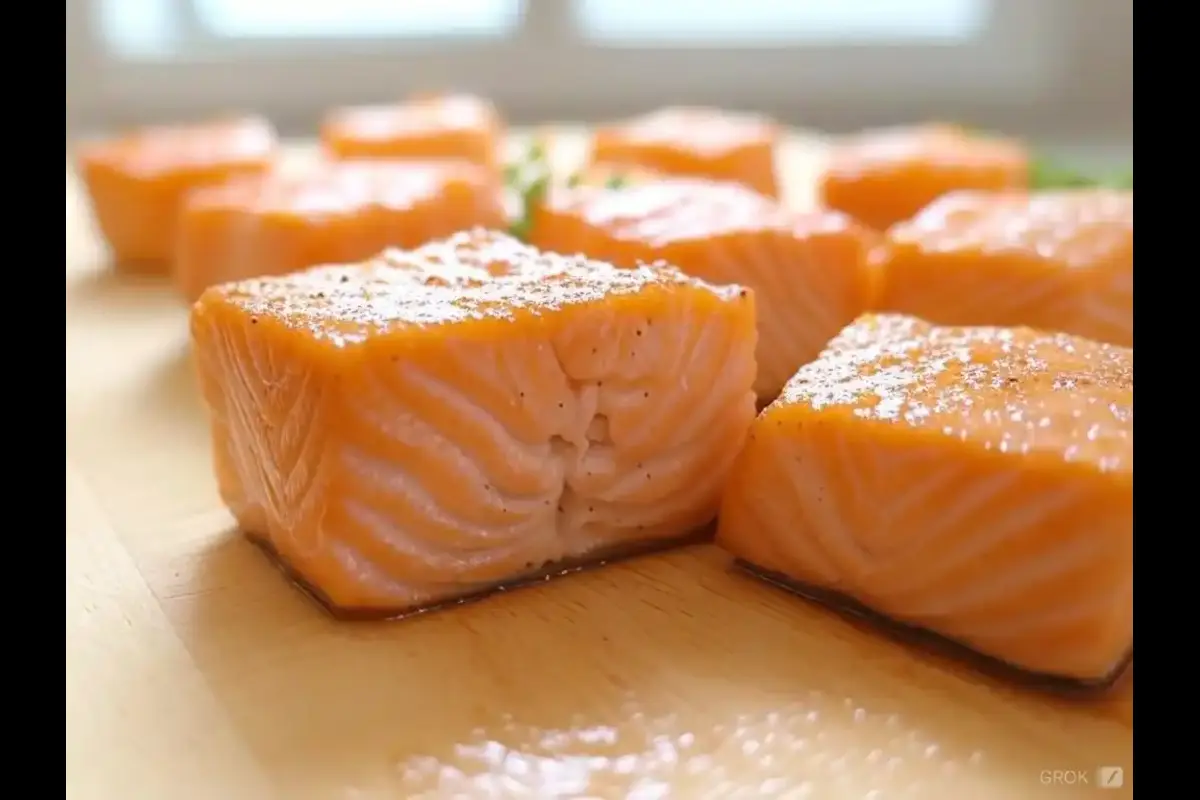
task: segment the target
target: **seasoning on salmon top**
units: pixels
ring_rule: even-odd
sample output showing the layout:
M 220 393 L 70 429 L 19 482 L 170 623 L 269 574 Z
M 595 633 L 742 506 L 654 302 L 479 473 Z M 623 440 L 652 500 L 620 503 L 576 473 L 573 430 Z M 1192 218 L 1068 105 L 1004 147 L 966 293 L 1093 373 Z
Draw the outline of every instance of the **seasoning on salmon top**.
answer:
M 464 161 L 419 162 L 415 161 L 317 162 L 291 172 L 280 170 L 197 192 L 189 199 L 181 218 L 175 274 L 179 289 L 192 301 L 208 286 L 233 280 L 286 273 L 321 264 L 348 263 L 368 258 L 389 247 L 411 248 L 472 227 L 503 227 L 507 221 L 497 178 L 489 169 Z
M 777 197 L 779 193 L 775 161 L 775 147 L 780 137 L 779 126 L 765 117 L 698 107 L 674 107 L 597 129 L 593 137 L 591 159 L 593 163 L 639 167 L 664 174 L 741 183 L 767 196 Z
M 800 369 L 778 400 L 758 417 L 732 471 L 720 513 L 718 542 L 756 570 L 803 593 L 932 632 L 1016 669 L 1068 683 L 1107 683 L 1132 655 L 1133 417 L 1133 353 L 1130 349 L 1024 328 L 942 328 L 904 315 L 864 315 L 835 339 L 820 359 Z
M 475 230 L 408 252 L 395 251 L 362 265 L 322 267 L 300 273 L 213 287 L 192 308 L 191 331 L 203 392 L 211 412 L 216 474 L 222 497 L 248 536 L 262 543 L 333 611 L 393 615 L 702 535 L 715 514 L 726 474 L 754 417 L 754 295 L 744 288 L 710 286 L 664 266 L 630 270 L 534 250 L 503 234 Z
M 337 158 L 463 159 L 491 168 L 496 168 L 502 143 L 502 121 L 490 102 L 474 96 L 454 94 L 422 94 L 396 105 L 365 106 L 337 109 L 328 114 L 321 127 L 320 138 L 325 151 Z
M 833 147 L 819 181 L 818 190 L 820 204 L 844 212 L 875 229 L 882 230 L 911 217 L 940 196 L 955 190 L 1001 191 L 1027 188 L 1030 168 L 1028 155 L 1023 146 L 1014 141 L 974 135 L 956 126 L 938 124 L 907 128 L 891 128 L 864 132 Z
M 1133 346 L 1133 191 L 1079 189 L 1056 192 L 993 194 L 964 191 L 945 196 L 910 221 L 896 225 L 890 232 L 877 308 L 909 314 L 947 325 L 1020 325 L 1062 331 L 1123 346 Z
M 86 145 L 78 153 L 79 170 L 88 193 L 99 230 L 107 242 L 117 268 L 167 272 L 173 256 L 178 212 L 187 196 L 197 188 L 222 183 L 232 178 L 266 171 L 276 154 L 275 132 L 267 122 L 256 117 L 218 120 L 191 125 L 149 127 L 119 137 Z
M 801 365 L 817 357 L 831 338 L 871 305 L 876 275 L 868 259 L 876 235 L 837 212 L 798 213 L 783 208 L 776 202 L 738 184 L 682 179 L 664 179 L 613 191 L 599 187 L 553 188 L 534 210 L 529 242 L 544 250 L 580 254 L 626 267 L 662 260 L 675 265 L 689 274 L 714 283 L 736 283 L 755 289 L 759 329 L 756 390 L 761 399 L 771 400 Z

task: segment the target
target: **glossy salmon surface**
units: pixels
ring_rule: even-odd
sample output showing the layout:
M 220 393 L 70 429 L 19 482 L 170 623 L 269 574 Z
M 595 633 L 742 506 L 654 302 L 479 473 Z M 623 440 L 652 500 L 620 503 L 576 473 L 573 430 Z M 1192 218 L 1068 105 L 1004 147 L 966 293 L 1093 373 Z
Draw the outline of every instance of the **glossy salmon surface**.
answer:
M 262 173 L 269 168 L 277 152 L 275 133 L 269 123 L 257 117 L 219 120 L 196 124 L 142 128 L 115 138 L 89 143 L 77 152 L 78 169 L 89 196 L 95 220 L 118 268 L 152 272 L 168 272 L 173 257 L 178 215 L 189 194 L 202 187 L 221 184 L 235 177 Z
M 899 224 L 889 231 L 878 303 L 880 309 L 910 314 L 943 324 L 1025 326 L 1062 331 L 1123 346 L 1133 346 L 1133 191 L 1079 189 L 1054 192 L 1005 194 L 958 192 L 942 198 L 909 222 Z
M 757 394 L 769 402 L 801 365 L 817 357 L 831 338 L 872 304 L 876 276 L 869 258 L 877 236 L 837 212 L 798 213 L 782 208 L 777 202 L 737 184 L 675 178 L 646 181 L 615 190 L 592 186 L 553 189 L 535 210 L 529 240 L 541 249 L 565 253 L 580 253 L 624 267 L 664 260 L 707 282 L 740 284 L 755 289 L 759 328 Z
M 741 183 L 770 198 L 779 195 L 775 153 L 780 137 L 779 127 L 773 121 L 761 116 L 700 107 L 670 107 L 632 119 L 600 127 L 593 136 L 591 159 L 593 163 L 638 167 L 663 174 Z
M 1105 680 L 1121 668 L 1132 653 L 1133 421 L 1133 351 L 1063 334 L 1048 334 L 1026 328 L 940 327 L 903 315 L 864 315 L 836 338 L 818 360 L 800 369 L 778 400 L 758 417 L 732 471 L 720 513 L 718 543 L 751 565 L 809 587 L 837 594 L 893 620 L 928 630 L 1027 672 L 1085 682 Z
M 423 608 L 552 571 L 559 565 L 590 562 L 695 536 L 713 519 L 728 470 L 754 417 L 755 295 L 740 287 L 712 287 L 667 267 L 623 269 L 579 258 L 540 253 L 502 234 L 478 230 L 357 265 L 325 267 L 285 276 L 220 285 L 205 292 L 191 313 L 192 341 L 211 418 L 215 469 L 222 497 L 245 532 L 268 547 L 332 608 L 387 615 Z
M 419 94 L 405 102 L 392 105 L 362 106 L 337 109 L 327 115 L 320 128 L 320 140 L 326 152 L 336 158 L 433 159 L 456 159 L 467 160 L 489 168 L 496 168 L 503 137 L 503 124 L 494 106 L 485 99 L 468 94 Z
M 1016 141 L 975 135 L 955 125 L 932 124 L 915 127 L 869 130 L 834 144 L 818 184 L 819 201 L 823 206 L 841 211 L 878 230 L 883 230 L 913 216 L 942 195 L 959 190 L 1000 191 L 1023 189 L 1028 186 L 1030 165 L 1026 149 Z
M 411 248 L 472 227 L 500 228 L 506 220 L 499 183 L 491 171 L 469 162 L 351 161 L 343 162 L 318 162 L 290 172 L 280 171 L 236 181 L 195 193 L 185 205 L 181 218 L 175 269 L 176 282 L 187 299 L 194 301 L 207 286 L 235 280 L 286 273 L 321 264 L 348 263 L 369 258 L 389 247 Z

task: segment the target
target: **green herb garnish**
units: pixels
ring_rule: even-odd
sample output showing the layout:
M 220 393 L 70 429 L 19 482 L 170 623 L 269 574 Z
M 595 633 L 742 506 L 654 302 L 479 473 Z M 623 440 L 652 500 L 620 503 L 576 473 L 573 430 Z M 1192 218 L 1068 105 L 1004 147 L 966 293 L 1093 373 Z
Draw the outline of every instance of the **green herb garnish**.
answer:
M 1065 165 L 1046 158 L 1035 158 L 1030 170 L 1029 183 L 1030 188 L 1036 191 L 1077 188 L 1104 188 L 1133 190 L 1133 170 L 1131 165 L 1128 169 L 1105 175 L 1090 174 L 1073 169 Z M 981 138 L 1008 138 L 1003 134 L 959 124 L 958 128 L 964 133 Z
M 534 142 L 523 157 L 516 162 L 506 166 L 504 176 L 506 189 L 517 197 L 519 212 L 510 229 L 510 234 L 523 241 L 527 238 L 532 220 L 532 211 L 536 203 L 544 197 L 549 185 L 551 174 L 544 147 L 540 142 Z
M 629 179 L 624 175 L 617 174 L 609 176 L 605 181 L 604 188 L 608 190 L 616 190 L 624 188 L 629 185 Z M 583 172 L 577 172 L 570 175 L 566 181 L 567 188 L 574 188 L 583 184 Z
M 1059 189 L 1096 187 L 1094 188 L 1133 189 L 1133 168 L 1113 174 L 1099 175 L 1083 173 L 1049 161 L 1039 160 L 1033 164 L 1030 176 L 1030 185 L 1032 189 L 1041 191 Z
M 517 216 L 510 227 L 510 235 L 522 240 L 527 239 L 532 221 L 532 212 L 536 205 L 544 199 L 550 187 L 552 174 L 545 146 L 535 140 L 521 157 L 504 167 L 504 182 L 506 191 L 514 198 L 518 208 Z M 605 189 L 621 189 L 629 184 L 628 177 L 618 174 L 608 177 L 605 183 Z M 566 185 L 573 188 L 582 184 L 584 172 L 576 172 L 566 178 Z
M 513 223 L 509 231 L 514 237 L 523 241 L 527 239 L 532 223 L 532 212 L 537 203 L 544 198 L 549 185 L 549 176 L 547 172 L 531 180 L 523 186 L 520 192 L 521 211 L 519 216 Z

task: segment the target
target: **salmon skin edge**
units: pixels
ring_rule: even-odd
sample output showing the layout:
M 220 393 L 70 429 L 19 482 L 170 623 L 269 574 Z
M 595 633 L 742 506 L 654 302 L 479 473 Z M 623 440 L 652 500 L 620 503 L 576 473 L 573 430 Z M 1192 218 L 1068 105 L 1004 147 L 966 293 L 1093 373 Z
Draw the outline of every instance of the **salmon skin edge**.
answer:
M 1077 697 L 1081 699 L 1100 699 L 1117 685 L 1130 668 L 1133 658 L 1132 644 L 1116 668 L 1106 675 L 1096 678 L 1077 678 L 1033 671 L 981 652 L 957 640 L 925 627 L 896 620 L 843 593 L 818 587 L 760 567 L 744 559 L 733 558 L 733 566 L 747 575 L 797 596 L 837 615 L 850 622 L 865 622 L 894 641 L 909 647 L 915 647 L 969 667 L 989 676 L 1029 689 L 1059 696 Z
M 333 602 L 327 595 L 284 559 L 265 537 L 244 531 L 243 536 L 264 553 L 268 559 L 299 592 L 334 619 L 346 622 L 377 622 L 400 621 L 408 618 L 485 600 L 493 595 L 546 583 L 577 573 L 599 569 L 608 565 L 684 547 L 711 542 L 715 521 L 682 536 L 664 540 L 634 542 L 596 552 L 592 555 L 549 563 L 538 569 L 495 582 L 482 588 L 476 588 L 459 596 L 423 605 L 403 607 L 346 607 Z

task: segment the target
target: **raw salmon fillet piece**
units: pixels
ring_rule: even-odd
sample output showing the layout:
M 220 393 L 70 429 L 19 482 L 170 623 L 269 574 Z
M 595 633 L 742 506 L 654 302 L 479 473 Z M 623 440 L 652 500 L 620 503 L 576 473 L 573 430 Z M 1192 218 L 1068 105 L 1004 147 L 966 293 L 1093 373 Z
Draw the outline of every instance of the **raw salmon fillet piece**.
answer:
M 761 116 L 699 107 L 671 107 L 632 119 L 599 128 L 593 136 L 591 159 L 593 163 L 639 167 L 662 174 L 741 183 L 767 196 L 777 197 L 779 193 L 775 162 L 775 149 L 780 137 L 778 124 Z
M 1027 326 L 1070 333 L 1123 346 L 1133 346 L 1133 191 L 1083 189 L 1048 193 L 1010 193 L 1002 195 L 962 191 L 943 197 L 909 222 L 899 224 L 889 232 L 877 308 L 909 314 L 946 325 Z
M 198 188 L 221 183 L 237 176 L 261 173 L 269 167 L 277 151 L 274 131 L 266 121 L 254 117 L 213 121 L 189 126 L 163 126 L 140 129 L 123 136 L 84 145 L 77 153 L 79 171 L 87 191 L 98 227 L 108 244 L 115 266 L 124 269 L 167 272 L 173 256 L 178 214 L 188 195 Z
M 876 235 L 837 212 L 797 213 L 781 207 L 777 202 L 737 184 L 675 178 L 636 184 L 616 191 L 597 187 L 553 188 L 534 212 L 529 241 L 542 250 L 580 254 L 626 267 L 663 260 L 694 276 L 716 284 L 735 283 L 755 289 L 759 328 L 756 391 L 761 399 L 772 400 L 801 365 L 816 358 L 832 337 L 871 306 L 876 274 L 870 258 Z
M 891 128 L 864 132 L 833 146 L 818 182 L 819 203 L 823 206 L 841 211 L 878 230 L 883 230 L 914 215 L 942 195 L 957 190 L 999 191 L 1027 188 L 1029 178 L 1029 159 L 1025 148 L 1015 141 L 974 135 L 956 126 L 935 124 L 908 128 Z
M 864 315 L 836 338 L 818 360 L 800 369 L 779 398 L 757 418 L 729 479 L 720 514 L 718 543 L 755 568 L 818 591 L 834 593 L 892 620 L 930 631 L 1025 672 L 1084 682 L 1105 682 L 1132 654 L 1133 418 L 1133 351 L 1128 349 L 1026 328 L 941 328 L 904 315 Z
M 411 248 L 473 227 L 502 228 L 507 221 L 499 181 L 489 169 L 464 161 L 419 162 L 415 161 L 319 162 L 291 172 L 280 170 L 196 192 L 183 209 L 177 246 L 175 277 L 182 294 L 194 301 L 206 287 L 224 282 L 296 271 L 310 266 L 356 262 L 374 256 L 389 247 Z
M 709 286 L 667 267 L 628 269 L 538 252 L 503 234 L 475 230 L 408 252 L 394 251 L 362 265 L 322 267 L 292 275 L 214 286 L 193 307 L 190 327 L 204 395 L 211 412 L 215 465 L 221 495 L 245 532 L 268 547 L 333 609 L 394 616 L 578 565 L 696 537 L 715 515 L 725 477 L 754 417 L 754 295 L 746 288 Z
M 487 100 L 469 95 L 451 94 L 422 94 L 396 105 L 365 106 L 336 109 L 328 115 L 321 126 L 320 139 L 325 151 L 337 158 L 354 158 L 463 159 L 490 168 L 496 168 L 503 136 L 503 124 L 493 105 Z

